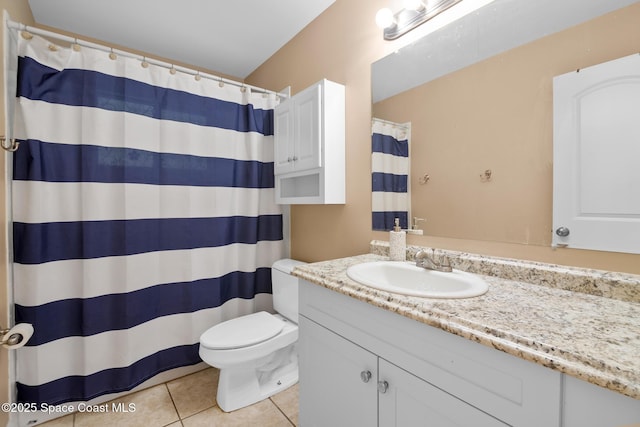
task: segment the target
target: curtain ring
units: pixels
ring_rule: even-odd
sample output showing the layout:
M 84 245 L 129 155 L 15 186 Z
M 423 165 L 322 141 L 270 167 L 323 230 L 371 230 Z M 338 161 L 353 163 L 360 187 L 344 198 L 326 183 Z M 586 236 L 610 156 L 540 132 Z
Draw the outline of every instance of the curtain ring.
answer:
M 117 59 L 117 55 L 116 54 L 113 50 L 113 48 L 110 49 L 109 57 L 111 60 L 115 60 Z
M 74 44 L 72 45 L 72 49 L 77 52 L 79 52 L 81 50 L 81 46 L 78 43 L 77 38 L 74 39 Z
M 7 139 L 5 136 L 0 136 L 0 145 L 3 150 L 10 152 L 16 152 L 19 147 L 20 143 L 18 142 L 14 139 L 10 139 L 9 141 L 9 145 L 6 145 Z
M 197 72 L 194 78 L 195 78 L 196 81 L 200 81 L 201 79 L 200 73 L 198 70 Z
M 141 65 L 143 68 L 147 68 L 149 67 L 149 63 L 146 61 L 146 57 L 144 55 L 143 57 L 143 61 L 142 59 Z
M 221 77 L 219 80 L 218 86 L 222 88 L 225 85 Z
M 169 70 L 170 74 L 174 75 L 176 74 L 176 70 L 173 64 L 172 64 L 171 68 Z

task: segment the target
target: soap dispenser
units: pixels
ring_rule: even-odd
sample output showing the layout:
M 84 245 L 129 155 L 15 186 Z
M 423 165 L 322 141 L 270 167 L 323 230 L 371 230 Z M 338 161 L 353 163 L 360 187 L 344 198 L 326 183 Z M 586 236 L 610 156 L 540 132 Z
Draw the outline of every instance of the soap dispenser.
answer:
M 406 261 L 406 235 L 405 231 L 402 231 L 399 222 L 399 218 L 395 218 L 394 224 L 395 224 L 393 229 L 390 233 L 390 259 L 393 261 Z

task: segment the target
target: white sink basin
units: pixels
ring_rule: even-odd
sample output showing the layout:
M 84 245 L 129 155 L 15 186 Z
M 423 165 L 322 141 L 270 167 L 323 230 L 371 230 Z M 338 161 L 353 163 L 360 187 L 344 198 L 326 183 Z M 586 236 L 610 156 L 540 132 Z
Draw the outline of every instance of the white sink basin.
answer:
M 347 274 L 349 278 L 362 284 L 381 290 L 406 295 L 433 298 L 466 298 L 478 296 L 487 292 L 488 284 L 476 275 L 457 270 L 450 272 L 440 272 L 417 267 L 414 263 L 390 261 L 378 261 L 359 264 L 347 268 Z

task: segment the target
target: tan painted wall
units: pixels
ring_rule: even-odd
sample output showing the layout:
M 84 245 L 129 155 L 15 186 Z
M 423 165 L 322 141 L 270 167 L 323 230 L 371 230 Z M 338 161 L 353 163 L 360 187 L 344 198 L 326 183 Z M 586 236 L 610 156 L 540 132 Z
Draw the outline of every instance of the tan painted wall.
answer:
M 2 150 L 0 150 L 2 152 L 0 162 L 0 221 L 2 225 L 0 229 L 0 250 L 2 253 L 0 257 L 0 281 L 2 284 L 0 294 L 0 325 L 5 328 L 9 323 L 9 303 L 7 299 L 8 285 L 6 280 L 7 274 L 7 256 L 5 249 L 7 236 L 6 233 L 7 224 L 5 200 L 5 171 L 4 165 L 6 153 Z M 12 20 L 24 23 L 28 25 L 33 25 L 33 16 L 26 0 L 0 0 L 0 9 L 6 10 L 9 14 Z M 9 380 L 8 351 L 0 347 L 0 403 L 9 402 Z M 4 108 L 4 102 L 0 102 L 0 135 L 5 135 Z M 3 426 L 7 424 L 8 420 L 8 414 L 4 412 L 0 412 L 0 425 Z M 4 75 L 2 67 L 0 67 L 0 82 L 3 81 Z M 0 33 L 0 49 L 2 49 L 3 43 L 3 35 Z M 0 83 L 0 92 L 4 97 L 4 89 Z
M 640 255 L 566 249 L 554 250 L 550 247 L 552 188 L 552 76 L 640 51 L 640 3 L 627 8 L 495 57 L 424 85 L 417 96 L 397 99 L 405 113 L 396 117 L 379 106 L 384 119 L 413 122 L 412 171 L 413 208 L 416 215 L 427 217 L 426 236 L 408 236 L 408 243 L 501 256 L 635 273 L 640 273 Z M 371 231 L 370 136 L 371 101 L 370 84 L 370 65 L 407 41 L 385 42 L 374 23 L 375 12 L 387 2 L 363 0 L 337 0 L 335 4 L 247 78 L 251 84 L 276 89 L 291 85 L 293 94 L 324 77 L 345 84 L 347 89 L 347 204 L 343 206 L 292 206 L 292 257 L 307 261 L 330 259 L 367 252 L 369 240 L 388 240 L 388 233 Z M 486 168 L 494 171 L 491 183 L 481 183 L 479 176 Z M 427 172 L 431 177 L 430 183 L 421 187 L 416 180 Z

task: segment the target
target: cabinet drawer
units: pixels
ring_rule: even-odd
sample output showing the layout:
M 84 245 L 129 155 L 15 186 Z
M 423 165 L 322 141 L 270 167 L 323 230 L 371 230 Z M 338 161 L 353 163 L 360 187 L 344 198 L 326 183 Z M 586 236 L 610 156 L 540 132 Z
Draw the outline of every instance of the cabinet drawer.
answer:
M 560 426 L 561 377 L 560 373 L 441 330 L 357 300 L 300 279 L 300 310 L 302 314 L 435 386 L 508 424 L 520 426 L 545 427 Z

